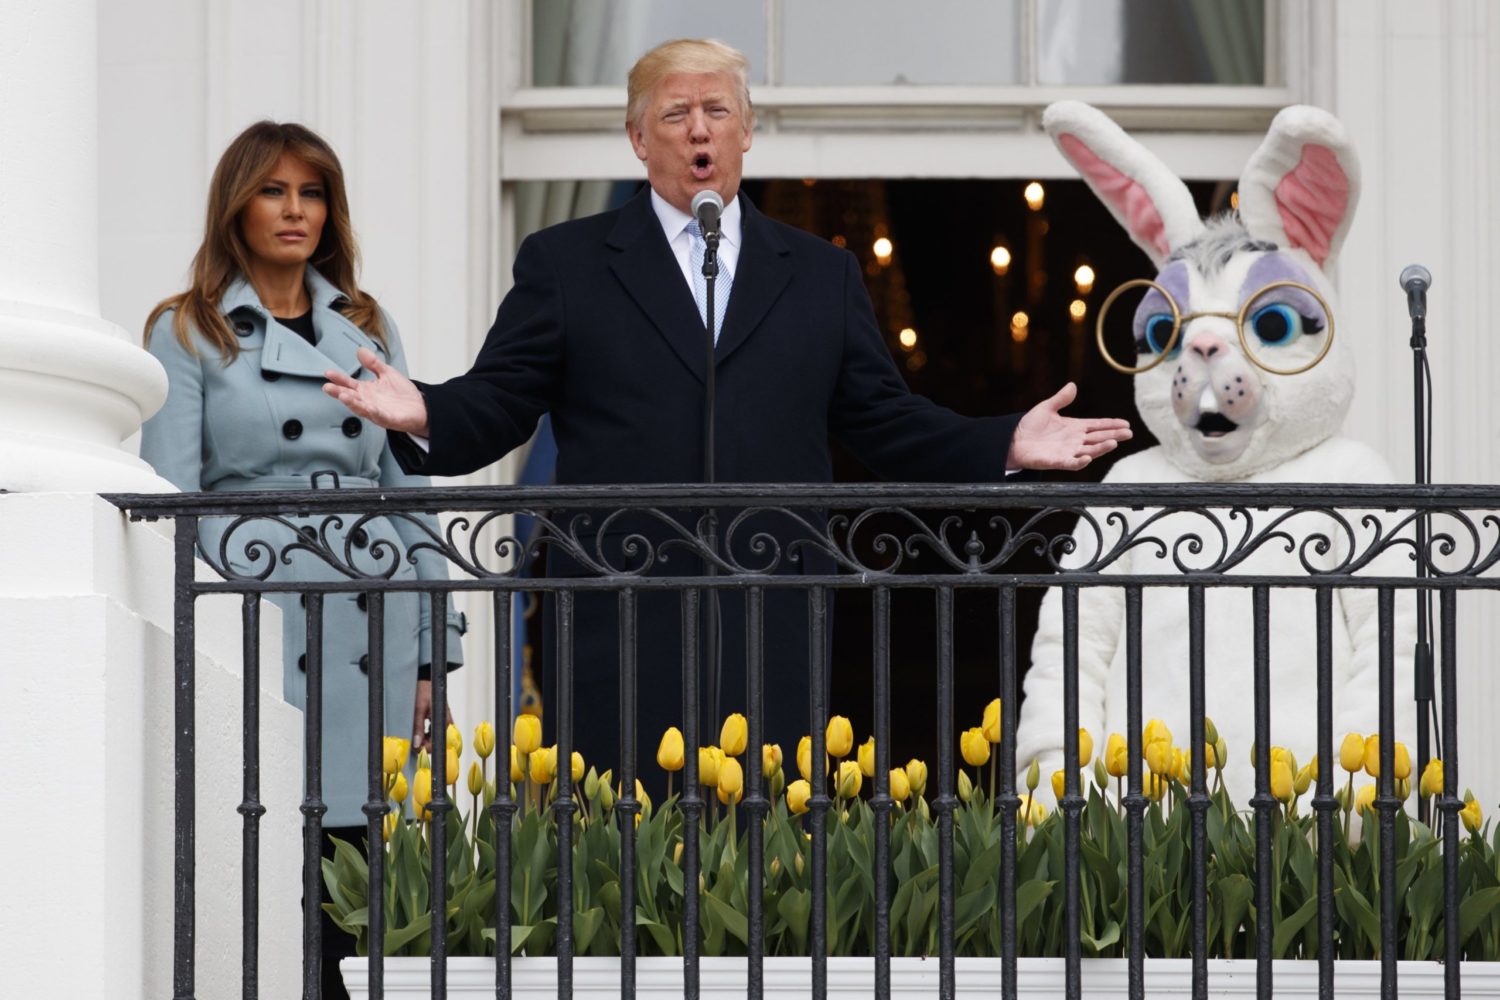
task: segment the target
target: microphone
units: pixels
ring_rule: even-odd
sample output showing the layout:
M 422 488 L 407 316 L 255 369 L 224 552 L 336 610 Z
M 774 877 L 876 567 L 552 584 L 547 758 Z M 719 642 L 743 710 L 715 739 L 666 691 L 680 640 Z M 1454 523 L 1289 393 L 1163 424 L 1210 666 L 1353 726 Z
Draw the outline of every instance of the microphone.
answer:
M 1428 269 L 1418 264 L 1412 264 L 1403 269 L 1399 276 L 1399 284 L 1407 296 L 1409 316 L 1413 320 L 1425 319 L 1427 306 L 1426 297 L 1427 290 L 1431 287 L 1432 277 Z
M 704 189 L 693 196 L 691 203 L 691 213 L 699 223 L 705 239 L 719 234 L 720 218 L 724 208 L 723 199 L 718 193 L 710 189 Z

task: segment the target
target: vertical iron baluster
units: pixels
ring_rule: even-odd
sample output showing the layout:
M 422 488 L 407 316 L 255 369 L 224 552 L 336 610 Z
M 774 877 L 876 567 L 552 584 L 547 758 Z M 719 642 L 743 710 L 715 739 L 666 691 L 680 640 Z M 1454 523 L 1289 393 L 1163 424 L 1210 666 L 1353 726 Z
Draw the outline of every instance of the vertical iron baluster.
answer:
M 1443 792 L 1439 809 L 1443 824 L 1445 944 L 1445 997 L 1456 1000 L 1461 996 L 1460 974 L 1461 939 L 1454 929 L 1460 927 L 1460 896 L 1459 869 L 1460 845 L 1459 810 L 1464 806 L 1458 790 L 1456 591 L 1444 588 L 1439 595 L 1441 639 L 1440 651 L 1442 678 L 1440 695 L 1443 720 L 1442 730 Z
M 812 887 L 811 920 L 811 970 L 813 997 L 817 1000 L 825 1000 L 827 993 L 827 924 L 826 817 L 831 801 L 827 793 L 826 756 L 826 689 L 828 668 L 826 643 L 827 609 L 825 588 L 812 587 L 809 596 L 810 670 L 810 740 L 811 796 L 809 802 L 812 829 L 811 852 L 811 883 Z
M 748 728 L 745 761 L 746 792 L 742 802 L 748 828 L 748 861 L 747 884 L 748 895 L 747 996 L 752 1000 L 760 1000 L 763 994 L 764 961 L 764 819 L 768 803 L 765 795 L 762 756 L 764 737 L 763 706 L 763 656 L 764 592 L 762 587 L 749 587 L 745 595 L 746 617 L 746 651 Z
M 637 612 L 636 592 L 627 586 L 618 593 L 619 649 L 620 670 L 619 705 L 621 728 L 620 770 L 621 792 L 616 804 L 620 827 L 621 873 L 621 998 L 629 1000 L 635 996 L 636 978 L 636 930 L 633 916 L 636 910 L 636 816 L 641 810 L 641 804 L 635 795 L 637 723 L 636 696 L 636 640 Z
M 323 594 L 309 592 L 305 597 L 306 625 L 305 675 L 306 691 L 304 714 L 305 791 L 300 810 L 304 817 L 303 940 L 304 999 L 315 1000 L 321 998 L 321 853 L 322 819 L 327 809 L 321 798 L 322 774 L 322 656 Z
M 1013 585 L 1001 587 L 999 598 L 1000 685 L 1002 704 L 1002 727 L 999 764 L 1001 783 L 998 802 L 1001 826 L 1001 875 L 999 909 L 1001 920 L 1002 1000 L 1016 1000 L 1017 994 L 1016 862 L 1016 816 L 1019 800 L 1016 790 L 1015 738 L 1017 685 L 1016 672 L 1016 592 Z
M 1206 792 L 1205 729 L 1205 627 L 1204 610 L 1205 592 L 1203 586 L 1190 586 L 1189 592 L 1190 713 L 1191 783 L 1188 804 L 1191 811 L 1192 895 L 1192 979 L 1195 999 L 1207 997 L 1207 858 L 1206 811 L 1210 803 Z
M 431 629 L 432 724 L 431 729 L 432 764 L 431 837 L 431 953 L 430 960 L 432 1000 L 446 1000 L 446 955 L 447 869 L 446 832 L 447 811 L 452 808 L 447 796 L 449 777 L 446 773 L 447 679 L 446 643 L 447 635 L 447 591 L 434 591 L 431 595 L 430 621 Z
M 243 595 L 242 611 L 243 647 L 242 664 L 243 684 L 242 734 L 243 756 L 243 799 L 237 810 L 243 817 L 242 874 L 242 998 L 253 1000 L 258 996 L 258 931 L 259 821 L 266 811 L 259 799 L 260 756 L 259 749 L 260 710 L 259 701 L 259 658 L 260 596 L 254 592 Z
M 512 591 L 499 589 L 493 593 L 493 615 L 495 634 L 495 658 L 496 796 L 490 808 L 494 831 L 496 878 L 495 919 L 496 925 L 495 1000 L 511 1000 L 511 846 L 512 824 L 516 808 L 509 775 L 510 750 L 514 732 L 512 718 Z
M 557 941 L 557 962 L 558 996 L 564 1000 L 571 1000 L 573 993 L 573 843 L 572 815 L 575 807 L 572 796 L 571 763 L 573 717 L 574 625 L 574 594 L 570 589 L 557 594 L 558 629 L 557 727 L 558 750 L 555 777 L 558 792 L 552 805 L 558 840 L 557 890 L 558 894 Z
M 874 707 L 875 753 L 873 794 L 870 804 L 875 816 L 874 924 L 875 934 L 875 997 L 888 1000 L 891 988 L 890 969 L 890 815 L 894 804 L 889 793 L 890 761 L 890 592 L 888 587 L 877 586 L 873 595 Z
M 938 662 L 939 795 L 933 805 L 939 817 L 939 1000 L 954 1000 L 956 990 L 954 928 L 954 811 L 959 804 L 954 792 L 955 764 L 953 749 L 954 649 L 952 632 L 953 622 L 953 590 L 951 586 L 939 586 L 936 591 Z
M 174 831 L 174 934 L 173 957 L 174 1000 L 193 1000 L 195 969 L 195 637 L 194 549 L 199 519 L 193 516 L 177 517 L 174 528 Z
M 1396 891 L 1395 816 L 1403 803 L 1395 796 L 1394 759 L 1395 730 L 1394 712 L 1394 590 L 1381 587 L 1378 591 L 1379 641 L 1379 768 L 1376 803 L 1380 816 L 1381 988 L 1383 1000 L 1394 1000 L 1397 996 L 1397 924 L 1399 917 L 1399 902 Z
M 1064 652 L 1064 762 L 1065 783 L 1063 800 L 1059 804 L 1064 813 L 1064 882 L 1065 886 L 1064 911 L 1065 994 L 1068 1000 L 1081 998 L 1081 914 L 1079 858 L 1080 849 L 1080 823 L 1083 800 L 1079 792 L 1079 691 L 1078 668 L 1078 587 L 1066 584 L 1062 589 Z
M 368 739 L 367 758 L 368 778 L 367 801 L 363 808 L 367 818 L 369 952 L 368 957 L 369 996 L 374 1000 L 383 999 L 383 954 L 385 937 L 383 828 L 386 814 L 390 811 L 384 781 L 384 699 L 383 686 L 384 628 L 384 592 L 376 590 L 365 594 L 368 623 Z
M 1144 1000 L 1144 939 L 1143 816 L 1147 801 L 1142 789 L 1142 698 L 1143 686 L 1141 648 L 1142 642 L 1142 588 L 1138 585 L 1125 587 L 1126 617 L 1127 716 L 1128 792 L 1124 799 L 1127 825 L 1128 931 L 1128 984 L 1130 1000 Z
M 1333 856 L 1335 831 L 1334 816 L 1337 805 L 1333 787 L 1335 777 L 1333 741 L 1332 587 L 1319 587 L 1315 593 L 1316 606 L 1318 714 L 1317 729 L 1318 780 L 1313 805 L 1316 814 L 1319 874 L 1318 879 L 1318 951 L 1320 1000 L 1334 1000 L 1334 889 Z
M 680 807 L 683 814 L 684 926 L 683 933 L 684 993 L 686 1000 L 698 1000 L 700 987 L 699 946 L 700 921 L 699 876 L 700 828 L 703 804 L 699 791 L 698 749 L 699 745 L 699 636 L 700 590 L 685 590 L 682 594 L 682 616 L 681 621 L 683 672 L 684 776 Z
M 1255 898 L 1257 937 L 1257 994 L 1260 1000 L 1273 1000 L 1272 960 L 1273 928 L 1271 918 L 1274 873 L 1273 866 L 1273 828 L 1277 803 L 1270 790 L 1271 713 L 1270 672 L 1269 588 L 1257 585 L 1252 591 L 1254 663 L 1255 792 L 1251 800 L 1256 814 L 1256 879 Z

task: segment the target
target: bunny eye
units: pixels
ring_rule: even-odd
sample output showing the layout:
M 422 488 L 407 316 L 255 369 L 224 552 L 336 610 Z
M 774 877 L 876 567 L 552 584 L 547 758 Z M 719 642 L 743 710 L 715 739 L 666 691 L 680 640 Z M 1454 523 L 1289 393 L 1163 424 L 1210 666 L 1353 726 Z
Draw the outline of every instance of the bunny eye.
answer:
M 1161 354 L 1170 346 L 1169 357 L 1176 356 L 1180 351 L 1180 343 L 1173 343 L 1173 335 L 1176 324 L 1172 313 L 1156 313 L 1146 317 L 1141 338 L 1137 343 L 1137 351 L 1141 354 Z
M 1272 303 L 1256 310 L 1250 317 L 1250 325 L 1259 341 L 1268 346 L 1286 346 L 1296 341 L 1301 335 L 1319 333 L 1323 326 L 1316 318 L 1301 315 L 1291 305 L 1284 303 Z

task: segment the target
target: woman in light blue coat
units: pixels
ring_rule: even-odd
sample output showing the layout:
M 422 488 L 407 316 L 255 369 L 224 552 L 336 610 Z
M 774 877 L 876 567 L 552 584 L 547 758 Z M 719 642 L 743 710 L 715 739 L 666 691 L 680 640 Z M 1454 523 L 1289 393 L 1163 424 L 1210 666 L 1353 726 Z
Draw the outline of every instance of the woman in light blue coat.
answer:
M 323 140 L 300 125 L 260 122 L 237 137 L 223 155 L 212 179 L 204 240 L 195 258 L 190 289 L 159 304 L 146 324 L 146 345 L 170 376 L 167 403 L 143 428 L 141 452 L 158 473 L 184 491 L 227 491 L 427 485 L 427 479 L 402 473 L 380 428 L 351 414 L 321 389 L 327 369 L 363 376 L 355 351 L 366 347 L 402 372 L 407 364 L 392 318 L 355 284 L 357 257 L 339 160 Z M 346 514 L 337 527 L 323 518 L 286 518 L 292 528 L 262 520 L 247 523 L 224 538 L 230 519 L 204 519 L 198 540 L 207 559 L 236 573 L 257 574 L 275 557 L 274 578 L 301 581 L 347 579 L 315 554 L 293 548 L 289 565 L 279 561 L 297 526 L 310 525 L 322 532 L 333 553 L 368 572 L 399 562 L 396 579 L 445 579 L 445 561 L 433 551 L 419 551 L 414 565 L 405 553 L 438 526 L 433 518 L 376 518 L 360 522 Z M 363 595 L 330 593 L 324 601 L 322 765 L 325 833 L 362 844 L 367 783 L 367 612 Z M 384 734 L 412 734 L 414 748 L 430 742 L 432 621 L 426 595 L 391 592 L 385 601 Z M 283 611 L 284 697 L 300 708 L 306 701 L 306 611 L 295 593 L 270 597 Z M 462 616 L 450 612 L 446 626 L 449 669 L 461 663 Z M 341 988 L 325 922 L 324 983 Z M 270 550 L 246 548 L 252 538 L 266 541 Z

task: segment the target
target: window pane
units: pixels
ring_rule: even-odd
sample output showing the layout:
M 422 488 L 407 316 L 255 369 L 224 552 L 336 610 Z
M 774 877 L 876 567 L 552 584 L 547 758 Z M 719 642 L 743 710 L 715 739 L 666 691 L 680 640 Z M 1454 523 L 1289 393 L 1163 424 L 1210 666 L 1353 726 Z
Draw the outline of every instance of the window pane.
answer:
M 547 0 L 533 4 L 533 86 L 625 85 L 628 71 L 639 57 L 659 43 L 676 38 L 716 38 L 741 50 L 751 61 L 750 83 L 765 82 L 767 31 L 764 4 L 748 2 L 707 4 L 699 0 Z
M 1265 0 L 1038 0 L 1038 81 L 1045 84 L 1209 84 L 1260 85 L 1265 84 Z
M 788 3 L 783 6 L 781 38 L 783 68 L 780 83 L 793 85 L 996 84 L 1019 82 L 1020 0 L 927 0 L 923 4 L 904 0 L 825 0 L 815 3 Z

